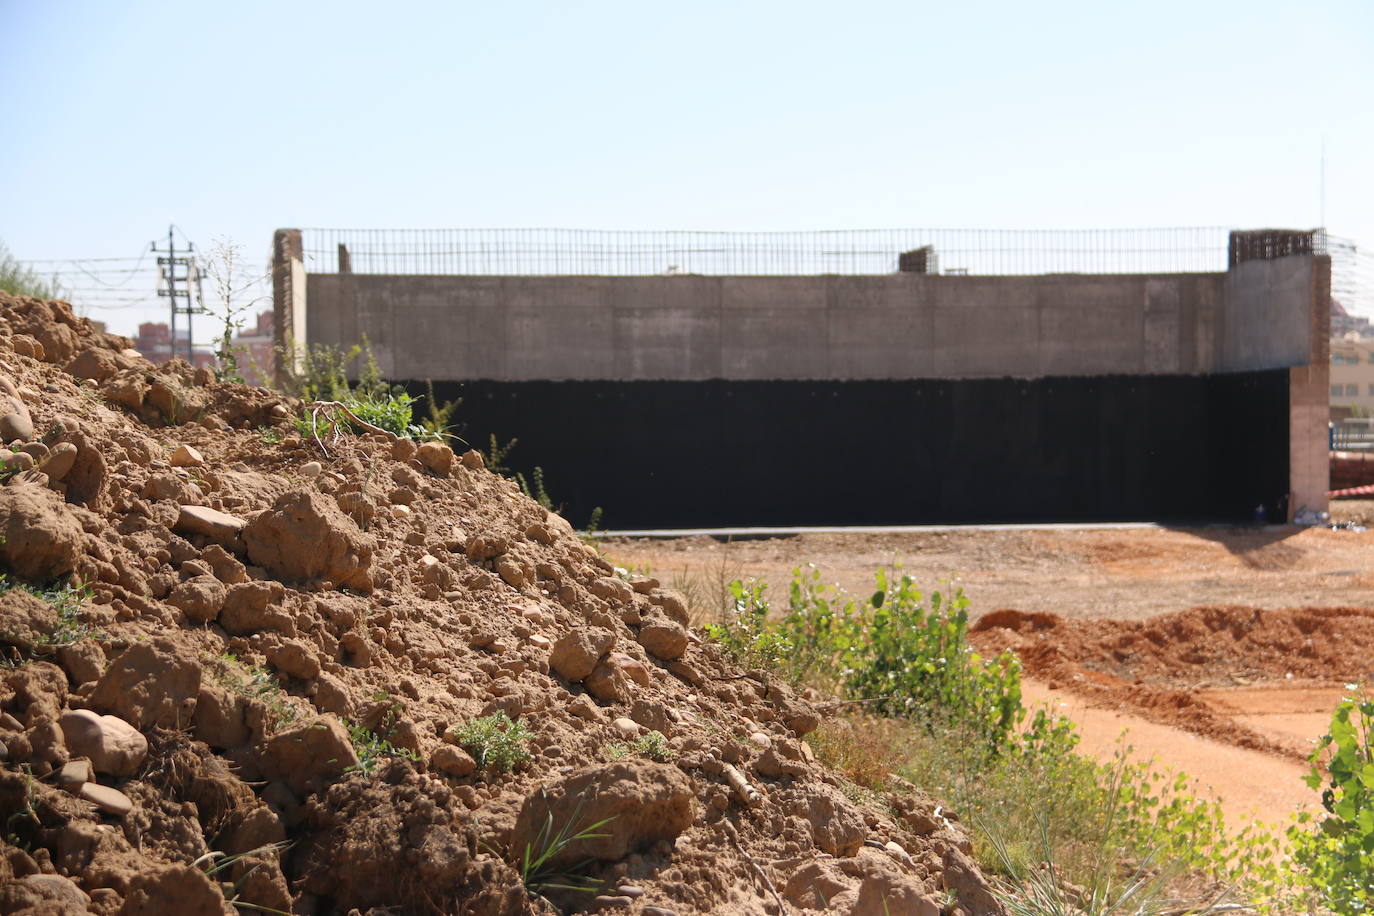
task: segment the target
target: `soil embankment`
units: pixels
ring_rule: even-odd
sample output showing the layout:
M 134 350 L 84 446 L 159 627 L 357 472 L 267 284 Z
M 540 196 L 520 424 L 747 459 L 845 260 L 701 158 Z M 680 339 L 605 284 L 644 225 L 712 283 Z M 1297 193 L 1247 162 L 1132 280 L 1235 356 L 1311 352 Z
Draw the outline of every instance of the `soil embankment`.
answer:
M 0 912 L 226 914 L 238 907 L 326 916 L 353 912 L 515 914 L 602 909 L 647 916 L 771 913 L 782 909 L 860 914 L 997 912 L 962 829 L 914 794 L 856 803 L 801 739 L 820 722 L 815 708 L 773 677 L 734 668 L 690 630 L 683 596 L 650 577 L 623 577 L 565 523 L 483 468 L 481 457 L 380 434 L 300 434 L 301 403 L 266 390 L 224 383 L 179 361 L 158 369 L 60 304 L 0 295 L 0 424 L 7 470 L 0 491 L 0 570 L 44 596 L 14 586 L 0 591 L 0 824 Z M 552 849 L 550 836 L 588 831 L 599 833 Z M 529 733 L 521 739 L 491 718 L 504 714 Z M 544 875 L 520 863 L 550 851 Z M 61 591 L 71 583 L 89 584 L 89 599 Z M 585 881 L 587 892 L 555 887 Z

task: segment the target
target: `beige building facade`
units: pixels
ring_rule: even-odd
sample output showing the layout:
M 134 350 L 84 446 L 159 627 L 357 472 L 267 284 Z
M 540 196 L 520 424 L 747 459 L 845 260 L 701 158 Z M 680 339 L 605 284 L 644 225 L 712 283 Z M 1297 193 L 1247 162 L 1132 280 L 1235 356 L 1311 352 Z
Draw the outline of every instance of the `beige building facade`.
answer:
M 1374 415 L 1374 338 L 1337 338 L 1330 341 L 1330 403 L 1332 407 L 1353 408 L 1359 414 Z

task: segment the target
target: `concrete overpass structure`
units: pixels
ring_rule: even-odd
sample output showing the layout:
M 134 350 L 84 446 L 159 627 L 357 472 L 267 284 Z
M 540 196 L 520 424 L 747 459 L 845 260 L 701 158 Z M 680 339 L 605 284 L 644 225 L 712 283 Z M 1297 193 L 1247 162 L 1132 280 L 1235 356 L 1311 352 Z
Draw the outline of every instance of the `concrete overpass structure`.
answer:
M 602 504 L 616 527 L 966 522 L 1250 519 L 1261 505 L 1269 520 L 1326 504 L 1330 266 L 1319 233 L 1278 230 L 1230 233 L 1216 270 L 978 276 L 937 272 L 938 247 L 891 252 L 889 272 L 860 275 L 567 274 L 358 272 L 359 253 L 343 244 L 324 266 L 298 230 L 279 230 L 273 245 L 277 325 L 300 343 L 349 346 L 366 336 L 385 376 L 421 386 L 432 379 L 440 398 L 464 397 L 459 413 L 469 442 L 519 437 L 514 464 L 544 467 L 551 491 L 576 522 Z

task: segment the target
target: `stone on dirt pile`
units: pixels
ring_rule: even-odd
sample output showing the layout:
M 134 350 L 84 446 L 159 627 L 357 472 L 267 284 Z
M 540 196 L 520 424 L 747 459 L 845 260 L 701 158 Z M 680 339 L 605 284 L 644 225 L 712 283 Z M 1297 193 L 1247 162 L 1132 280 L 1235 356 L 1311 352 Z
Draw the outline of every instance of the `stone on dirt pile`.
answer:
M 78 793 L 81 798 L 92 803 L 98 808 L 106 813 L 121 817 L 129 813 L 133 807 L 133 802 L 128 796 L 114 788 L 96 783 L 88 782 L 81 785 Z
M 84 914 L 89 912 L 90 896 L 67 877 L 53 874 L 31 874 L 0 887 L 0 912 L 19 914 L 23 913 L 52 914 L 59 916 L 70 914 Z
M 197 575 L 177 585 L 166 599 L 168 603 L 182 611 L 191 622 L 198 623 L 205 623 L 215 619 L 223 606 L 226 595 L 226 588 L 214 575 Z
M 155 725 L 167 728 L 186 728 L 191 721 L 200 684 L 201 667 L 193 658 L 188 658 L 178 643 L 168 637 L 157 637 L 147 642 L 138 643 L 114 658 L 89 697 L 92 707 L 120 717 L 140 730 Z
M 602 657 L 613 648 L 617 640 L 615 633 L 601 628 L 590 627 L 568 631 L 554 643 L 549 660 L 550 667 L 566 680 L 573 682 L 580 681 L 590 675 Z
M 36 596 L 21 588 L 12 588 L 0 594 L 0 645 L 10 645 L 22 651 L 30 651 L 37 645 L 43 642 L 58 625 L 58 616 L 54 608 Z
M 88 758 L 96 772 L 126 778 L 135 774 L 147 756 L 148 742 L 140 732 L 124 720 L 112 715 L 100 715 L 85 709 L 69 711 L 63 714 L 59 722 L 66 745 L 72 755 Z
M 171 465 L 178 468 L 199 467 L 204 464 L 204 460 L 200 452 L 193 447 L 185 444 L 179 444 L 170 456 Z
M 81 525 L 61 497 L 50 490 L 37 486 L 20 484 L 0 488 L 0 563 L 22 579 L 38 583 L 45 583 L 71 572 L 81 554 L 82 534 Z
M 450 474 L 455 457 L 453 451 L 448 446 L 435 442 L 425 442 L 419 446 L 416 457 L 429 470 L 442 477 L 446 477 Z
M 201 535 L 221 543 L 231 541 L 241 533 L 246 524 L 243 519 L 205 506 L 191 505 L 182 505 L 173 530 L 181 534 L 194 535 Z
M 340 510 L 334 500 L 308 489 L 301 488 L 289 491 L 277 499 L 272 509 L 259 515 L 245 527 L 242 535 L 249 559 L 284 581 L 294 583 L 330 582 L 336 587 L 368 592 L 372 586 L 370 571 L 375 542 L 372 537 L 363 534 L 352 520 Z
M 512 849 L 522 849 L 535 842 L 536 835 L 551 815 L 555 825 L 574 823 L 573 834 L 605 820 L 595 832 L 606 836 L 572 843 L 548 863 L 554 869 L 570 867 L 589 858 L 615 862 L 636 850 L 658 841 L 672 841 L 692 824 L 695 803 L 690 780 L 676 766 L 637 761 L 584 768 L 534 791 L 523 802 L 512 836 Z
M 18 390 L 12 381 L 7 377 L 0 375 L 0 441 L 9 442 L 16 439 L 27 440 L 33 438 L 34 428 L 30 413 L 20 396 Z
M 326 715 L 278 733 L 268 742 L 265 761 L 273 775 L 282 781 L 299 795 L 304 796 L 319 791 L 342 776 L 349 768 L 357 765 L 358 759 L 345 728 L 336 717 Z
M 665 661 L 675 661 L 685 654 L 688 644 L 687 631 L 678 623 L 664 619 L 656 619 L 645 622 L 639 629 L 638 640 L 650 654 Z

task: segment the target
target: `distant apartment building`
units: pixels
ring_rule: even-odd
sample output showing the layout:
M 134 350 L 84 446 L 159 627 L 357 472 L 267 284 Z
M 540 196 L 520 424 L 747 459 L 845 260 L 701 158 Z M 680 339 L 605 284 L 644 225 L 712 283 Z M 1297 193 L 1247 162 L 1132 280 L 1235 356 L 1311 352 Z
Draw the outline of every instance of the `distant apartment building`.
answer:
M 168 324 L 164 322 L 146 322 L 139 325 L 138 335 L 135 339 L 135 347 L 141 355 L 157 366 L 167 362 L 175 356 L 183 359 L 187 359 L 187 341 L 189 337 L 189 329 L 177 328 L 175 350 L 173 346 L 173 336 Z M 193 347 L 193 355 L 189 361 L 196 367 L 212 367 L 215 363 L 214 353 L 207 347 L 199 345 Z
M 1330 403 L 1333 413 L 1346 416 L 1374 414 L 1374 338 L 1361 338 L 1351 331 L 1346 336 L 1330 340 Z
M 248 384 L 258 386 L 267 385 L 273 376 L 274 360 L 274 330 L 273 311 L 267 310 L 258 314 L 255 326 L 236 335 L 232 340 L 232 345 L 235 349 L 240 370 Z

